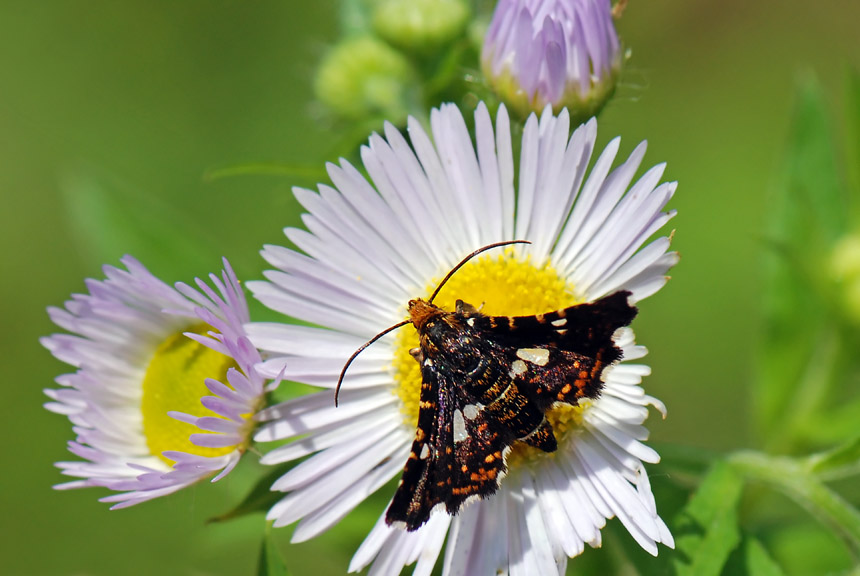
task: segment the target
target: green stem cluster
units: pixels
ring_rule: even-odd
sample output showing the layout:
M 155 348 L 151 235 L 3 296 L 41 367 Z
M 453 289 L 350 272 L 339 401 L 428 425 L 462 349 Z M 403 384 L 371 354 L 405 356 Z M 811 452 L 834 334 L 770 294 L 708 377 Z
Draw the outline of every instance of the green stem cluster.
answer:
M 753 451 L 742 451 L 730 455 L 727 460 L 731 466 L 749 481 L 767 484 L 781 492 L 805 508 L 814 516 L 840 536 L 846 544 L 856 562 L 860 562 L 860 513 L 848 502 L 823 483 L 816 472 L 817 456 L 803 459 L 775 456 Z

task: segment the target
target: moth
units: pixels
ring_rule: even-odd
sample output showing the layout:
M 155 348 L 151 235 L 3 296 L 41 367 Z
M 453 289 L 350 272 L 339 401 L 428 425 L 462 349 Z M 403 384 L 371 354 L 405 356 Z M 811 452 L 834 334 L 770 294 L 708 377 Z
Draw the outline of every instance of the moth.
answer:
M 488 497 L 497 491 L 506 471 L 506 456 L 514 443 L 522 442 L 546 452 L 554 452 L 559 445 L 545 413 L 558 402 L 576 406 L 583 398 L 596 399 L 602 391 L 604 370 L 622 358 L 622 352 L 612 339 L 618 329 L 630 324 L 638 312 L 629 302 L 630 291 L 619 291 L 595 301 L 537 315 L 512 317 L 483 315 L 475 306 L 458 299 L 453 313 L 431 303 L 447 280 L 470 259 L 488 249 L 527 241 L 519 240 L 488 245 L 467 256 L 445 276 L 428 300 L 414 299 L 408 302 L 409 318 L 383 331 L 356 351 L 346 363 L 338 381 L 335 398 L 351 361 L 365 348 L 392 330 L 411 323 L 418 332 L 420 346 L 410 352 L 421 365 L 422 380 L 416 434 L 397 489 L 386 514 L 386 522 L 414 531 L 426 522 L 434 508 L 443 507 L 453 515 L 469 500 Z

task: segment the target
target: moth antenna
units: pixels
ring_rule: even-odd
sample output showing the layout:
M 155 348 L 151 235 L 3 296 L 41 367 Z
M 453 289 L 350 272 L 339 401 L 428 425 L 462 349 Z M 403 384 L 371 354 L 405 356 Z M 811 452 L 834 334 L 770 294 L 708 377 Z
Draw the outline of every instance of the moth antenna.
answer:
M 339 391 L 348 368 L 356 357 L 365 349 L 385 335 L 392 331 L 409 323 L 410 323 L 410 320 L 405 320 L 387 328 L 375 336 L 370 340 L 358 348 L 350 357 L 345 364 L 339 376 L 335 392 L 335 405 L 337 408 Z
M 513 240 L 494 243 L 483 247 L 473 252 L 467 256 L 453 268 L 449 272 L 437 286 L 427 302 L 430 304 L 451 276 L 471 259 L 483 252 L 494 248 L 516 244 L 531 244 L 531 241 L 521 240 Z M 345 364 L 339 376 L 335 392 L 335 405 L 337 408 L 339 392 L 346 373 L 349 367 L 356 357 L 364 350 L 382 337 L 390 332 L 410 323 L 412 321 L 407 319 L 384 330 L 375 336 L 356 350 L 350 357 Z
M 531 241 L 521 240 L 514 240 L 510 241 L 506 241 L 493 243 L 476 250 L 467 256 L 453 268 L 448 273 L 438 285 L 430 297 L 427 302 L 432 303 L 434 299 L 445 284 L 453 275 L 458 270 L 472 258 L 485 251 L 495 248 L 515 244 L 531 244 Z

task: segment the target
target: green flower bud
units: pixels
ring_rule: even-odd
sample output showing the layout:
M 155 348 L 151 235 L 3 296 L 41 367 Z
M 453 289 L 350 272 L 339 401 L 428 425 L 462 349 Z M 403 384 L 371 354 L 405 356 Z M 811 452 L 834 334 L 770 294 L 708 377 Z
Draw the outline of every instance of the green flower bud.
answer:
M 384 42 L 369 35 L 344 40 L 333 48 L 325 57 L 318 70 L 314 85 L 316 96 L 334 112 L 349 120 L 361 120 L 376 116 L 383 117 L 394 123 L 402 123 L 408 115 L 409 93 L 416 84 L 411 66 L 404 56 Z
M 380 0 L 373 12 L 373 24 L 375 32 L 391 44 L 408 52 L 422 54 L 432 53 L 462 36 L 469 21 L 470 12 L 468 4 L 465 0 Z

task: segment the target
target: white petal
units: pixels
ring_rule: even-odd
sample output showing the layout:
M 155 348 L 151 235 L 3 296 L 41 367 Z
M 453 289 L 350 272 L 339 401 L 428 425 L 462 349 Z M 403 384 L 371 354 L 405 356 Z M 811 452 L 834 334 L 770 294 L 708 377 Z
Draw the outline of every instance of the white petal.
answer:
M 660 531 L 654 519 L 640 500 L 632 486 L 611 470 L 603 465 L 604 459 L 586 442 L 577 444 L 577 450 L 580 455 L 580 460 L 588 474 L 595 479 L 593 485 L 634 539 L 647 551 L 653 555 L 657 554 L 656 541 L 660 540 Z
M 383 409 L 383 407 L 390 406 L 395 410 L 396 396 L 386 389 L 372 393 L 364 390 L 348 391 L 341 392 L 341 404 L 335 408 L 333 394 L 328 391 L 307 396 L 285 402 L 261 411 L 258 417 L 264 421 L 271 421 L 258 429 L 254 439 L 259 442 L 278 440 L 309 432 L 339 422 L 346 422 L 358 416 Z
M 537 118 L 533 114 L 528 117 L 523 132 L 522 146 L 520 156 L 520 168 L 517 194 L 516 223 L 515 234 L 516 238 L 529 238 L 529 225 L 531 221 L 538 176 L 539 150 L 539 138 Z
M 433 195 L 441 207 L 444 216 L 442 221 L 448 231 L 438 240 L 446 247 L 452 262 L 460 254 L 465 254 L 476 248 L 469 243 L 465 231 L 465 225 L 458 211 L 454 208 L 456 205 L 451 190 L 436 149 L 421 126 L 413 117 L 408 120 L 408 128 L 412 145 L 431 186 Z
M 500 177 L 499 164 L 496 154 L 496 144 L 493 132 L 492 120 L 485 104 L 480 102 L 475 112 L 475 120 L 476 144 L 483 187 L 483 195 L 485 216 L 484 220 L 486 234 L 485 241 L 491 242 L 506 239 L 504 235 L 504 223 L 503 194 Z
M 291 542 L 295 543 L 307 541 L 332 527 L 357 506 L 389 481 L 402 467 L 402 463 L 408 456 L 410 446 L 404 445 L 402 450 L 376 468 L 350 485 L 339 496 L 320 508 L 306 515 L 297 525 L 292 535 Z
M 575 528 L 571 523 L 564 506 L 563 499 L 567 494 L 559 491 L 556 486 L 549 470 L 540 469 L 536 475 L 535 481 L 538 496 L 537 500 L 546 523 L 547 530 L 551 537 L 551 541 L 558 546 L 564 555 L 574 557 L 583 552 L 585 543 L 578 536 Z M 556 559 L 560 558 L 558 551 L 554 550 L 553 554 Z M 550 461 L 548 465 L 557 470 L 554 462 Z
M 567 276 L 571 272 L 568 267 L 571 261 L 577 256 L 579 251 L 588 239 L 582 232 L 583 225 L 602 187 L 620 145 L 620 138 L 614 138 L 605 148 L 592 168 L 579 196 L 576 201 L 573 211 L 560 236 L 553 253 L 553 262 L 559 272 Z
M 321 476 L 334 470 L 339 470 L 349 461 L 366 451 L 366 458 L 376 451 L 369 449 L 380 440 L 402 426 L 402 421 L 394 414 L 390 414 L 378 425 L 361 436 L 354 436 L 351 441 L 338 444 L 323 450 L 299 464 L 290 470 L 274 483 L 271 489 L 275 491 L 288 491 L 300 488 L 317 479 Z
M 509 116 L 503 103 L 498 109 L 496 121 L 496 147 L 499 165 L 499 175 L 502 193 L 502 205 L 503 213 L 502 217 L 503 227 L 502 239 L 508 240 L 513 239 L 514 221 L 514 167 Z
M 376 411 L 354 418 L 346 424 L 339 423 L 318 429 L 299 440 L 294 441 L 271 450 L 261 457 L 260 463 L 270 465 L 295 460 L 368 433 L 375 428 L 380 419 L 395 418 L 399 416 L 396 411 L 392 410 L 381 416 Z
M 355 482 L 388 458 L 401 454 L 411 440 L 403 434 L 392 434 L 379 442 L 375 447 L 371 456 L 354 458 L 343 464 L 337 475 L 324 476 L 311 485 L 289 493 L 286 497 L 273 506 L 267 515 L 267 519 L 274 520 L 275 527 L 287 525 L 321 508 L 337 498 Z
M 524 526 L 529 543 L 528 552 L 534 567 L 530 574 L 545 574 L 560 573 L 550 541 L 552 533 L 548 531 L 541 509 L 538 503 L 535 487 L 531 478 L 528 474 L 522 474 L 522 483 L 523 507 L 525 513 Z

